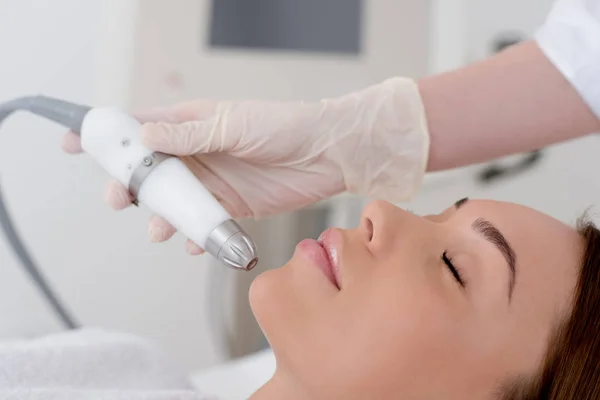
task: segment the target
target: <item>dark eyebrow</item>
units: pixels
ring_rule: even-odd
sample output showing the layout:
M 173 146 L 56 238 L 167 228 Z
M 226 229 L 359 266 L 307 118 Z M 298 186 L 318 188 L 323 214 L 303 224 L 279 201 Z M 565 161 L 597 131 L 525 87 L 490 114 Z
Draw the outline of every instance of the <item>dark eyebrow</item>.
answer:
M 490 222 L 482 218 L 479 218 L 472 224 L 472 228 L 486 240 L 494 245 L 503 255 L 508 265 L 510 273 L 510 277 L 508 290 L 509 302 L 512 297 L 516 279 L 516 254 L 502 233 Z

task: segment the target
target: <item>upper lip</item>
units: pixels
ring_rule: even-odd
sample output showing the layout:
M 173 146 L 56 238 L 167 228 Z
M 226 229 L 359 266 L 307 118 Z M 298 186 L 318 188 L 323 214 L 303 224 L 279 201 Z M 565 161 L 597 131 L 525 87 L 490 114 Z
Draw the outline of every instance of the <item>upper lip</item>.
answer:
M 337 245 L 334 240 L 333 236 L 335 236 L 334 229 L 328 229 L 319 236 L 317 241 L 325 251 L 329 260 L 336 283 L 339 289 L 341 286 L 341 281 L 339 259 L 339 253 Z

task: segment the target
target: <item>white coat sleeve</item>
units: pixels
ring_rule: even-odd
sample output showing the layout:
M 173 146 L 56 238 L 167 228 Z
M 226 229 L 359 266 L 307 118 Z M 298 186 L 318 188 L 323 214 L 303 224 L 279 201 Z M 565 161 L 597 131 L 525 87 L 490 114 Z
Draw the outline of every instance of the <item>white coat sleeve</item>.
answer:
M 550 14 L 545 22 L 537 32 L 535 38 L 541 49 L 546 55 L 578 92 L 594 113 L 600 118 L 600 0 L 557 0 Z

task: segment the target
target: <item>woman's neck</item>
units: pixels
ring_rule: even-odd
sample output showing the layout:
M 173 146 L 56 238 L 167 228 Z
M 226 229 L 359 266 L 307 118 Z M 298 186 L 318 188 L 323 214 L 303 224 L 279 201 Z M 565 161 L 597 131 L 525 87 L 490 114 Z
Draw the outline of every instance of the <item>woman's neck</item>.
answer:
M 249 400 L 278 400 L 282 399 L 291 400 L 305 400 L 310 398 L 304 391 L 301 386 L 292 378 L 285 374 L 276 372 L 270 380 L 256 392 L 251 396 Z

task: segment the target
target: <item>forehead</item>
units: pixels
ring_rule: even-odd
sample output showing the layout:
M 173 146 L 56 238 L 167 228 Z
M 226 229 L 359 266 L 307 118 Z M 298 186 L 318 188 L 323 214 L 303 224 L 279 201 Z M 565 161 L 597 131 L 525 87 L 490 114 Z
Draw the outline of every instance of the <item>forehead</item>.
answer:
M 556 246 L 561 249 L 560 253 L 570 255 L 579 254 L 581 250 L 582 240 L 578 232 L 573 228 L 556 219 L 528 207 L 511 203 L 488 200 L 470 200 L 456 211 L 453 218 L 464 223 L 479 218 L 485 218 L 494 224 L 506 237 L 514 247 L 526 247 L 528 253 L 532 250 L 541 250 L 545 252 L 552 252 L 552 246 Z
M 579 270 L 583 248 L 583 240 L 577 231 L 571 227 L 547 215 L 527 207 L 510 203 L 485 200 L 471 200 L 454 213 L 452 219 L 458 224 L 470 224 L 478 218 L 484 218 L 488 220 L 500 230 L 516 253 L 517 263 L 517 285 L 525 286 L 526 292 L 533 293 L 543 291 L 556 295 L 562 295 L 570 292 L 575 285 Z

